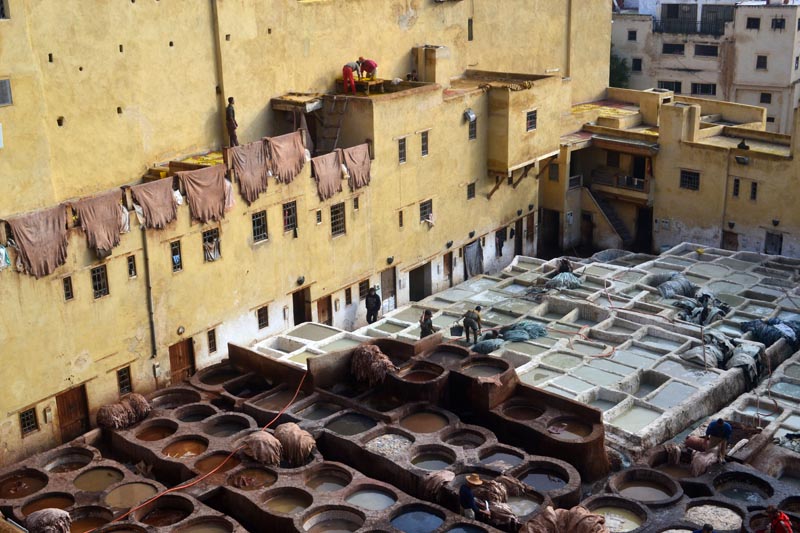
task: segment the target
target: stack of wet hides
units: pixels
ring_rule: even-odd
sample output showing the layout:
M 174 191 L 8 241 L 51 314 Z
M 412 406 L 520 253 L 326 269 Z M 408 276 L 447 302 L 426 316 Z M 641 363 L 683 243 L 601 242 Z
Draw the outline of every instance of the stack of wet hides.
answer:
M 382 383 L 388 373 L 397 371 L 397 369 L 388 357 L 382 352 L 378 346 L 372 345 L 360 345 L 354 349 L 351 360 L 351 372 L 359 382 L 366 382 L 372 387 Z
M 147 400 L 141 394 L 133 393 L 117 403 L 104 405 L 99 408 L 96 416 L 97 426 L 108 429 L 125 429 L 137 423 L 147 417 L 150 412 L 150 406 Z
M 284 460 L 290 465 L 294 467 L 304 465 L 316 444 L 312 435 L 299 427 L 297 424 L 291 422 L 278 425 L 274 431 L 274 437 L 281 443 Z
M 242 453 L 248 457 L 256 461 L 265 465 L 276 465 L 280 464 L 283 448 L 281 442 L 268 432 L 264 431 L 257 431 L 245 437 L 240 444 Z
M 519 533 L 609 533 L 604 516 L 592 514 L 587 508 L 577 506 L 569 510 L 563 509 L 554 509 L 550 506 L 546 506 L 538 515 L 523 526 Z
M 60 509 L 48 508 L 31 513 L 25 520 L 27 530 L 31 533 L 70 533 L 71 518 L 68 512 Z

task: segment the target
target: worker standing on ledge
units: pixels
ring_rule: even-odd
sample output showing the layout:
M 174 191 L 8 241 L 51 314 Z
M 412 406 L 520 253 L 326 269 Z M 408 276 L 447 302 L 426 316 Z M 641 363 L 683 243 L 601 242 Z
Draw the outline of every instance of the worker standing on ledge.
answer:
M 229 136 L 230 143 L 230 147 L 239 146 L 238 136 L 236 131 L 238 127 L 238 124 L 235 117 L 234 98 L 229 96 L 228 100 L 228 104 L 226 108 L 226 125 Z
M 352 88 L 352 92 L 355 96 L 356 92 L 356 88 L 353 73 L 356 72 L 360 80 L 361 78 L 361 70 L 358 62 L 348 62 L 343 67 L 343 75 L 344 93 L 347 94 L 348 92 L 348 87 Z
M 708 442 L 706 450 L 709 451 L 718 446 L 718 457 L 721 462 L 725 462 L 725 458 L 727 453 L 727 448 L 732 435 L 732 426 L 721 418 L 709 424 L 707 428 L 705 438 Z
M 367 78 L 371 80 L 375 80 L 377 75 L 377 69 L 378 65 L 375 61 L 370 59 L 366 59 L 363 57 L 359 57 L 358 62 L 362 75 Z

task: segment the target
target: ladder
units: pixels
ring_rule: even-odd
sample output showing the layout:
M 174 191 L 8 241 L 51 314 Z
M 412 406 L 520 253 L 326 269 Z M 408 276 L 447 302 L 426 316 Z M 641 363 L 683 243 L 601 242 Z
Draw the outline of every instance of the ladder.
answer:
M 324 154 L 329 153 L 337 148 L 340 136 L 342 123 L 344 119 L 349 100 L 347 97 L 335 95 L 325 97 L 322 108 L 321 133 L 318 139 L 317 145 L 315 150 L 317 154 Z

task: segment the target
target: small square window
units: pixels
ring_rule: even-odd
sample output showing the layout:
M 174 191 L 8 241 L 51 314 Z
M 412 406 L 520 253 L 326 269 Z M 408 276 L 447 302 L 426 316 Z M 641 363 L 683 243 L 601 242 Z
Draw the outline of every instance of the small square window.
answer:
M 467 200 L 475 198 L 476 192 L 476 184 L 477 183 L 473 182 L 467 185 Z
M 774 123 L 776 119 L 775 118 L 774 116 L 767 116 L 766 121 L 768 123 Z
M 786 27 L 786 22 L 785 18 L 773 18 L 771 24 L 772 29 L 775 30 L 784 30 Z
M 432 200 L 427 200 L 420 203 L 420 222 L 428 221 L 432 220 L 433 215 L 432 204 Z
M 215 353 L 217 350 L 217 344 L 216 333 L 215 329 L 211 329 L 207 331 L 208 349 L 209 353 Z
M 429 132 L 424 130 L 421 134 L 421 154 L 423 157 L 429 155 Z
M 680 188 L 698 191 L 699 189 L 699 184 L 700 176 L 699 172 L 687 170 L 681 170 L 680 175 Z
M 352 303 L 352 289 L 349 287 L 345 289 L 345 305 L 351 305 Z
M 322 223 L 322 210 L 316 210 L 315 216 L 316 224 L 318 225 Z
M 331 206 L 330 210 L 331 222 L 331 231 L 333 236 L 344 235 L 346 232 L 345 205 L 344 203 L 340 203 Z
M 751 183 L 750 196 L 750 200 L 756 200 L 757 198 L 758 188 L 758 184 L 757 182 L 753 182 Z
M 407 161 L 406 144 L 406 138 L 398 139 L 398 160 L 401 165 Z
M 550 163 L 548 172 L 549 174 L 549 180 L 555 182 L 559 181 L 559 168 L 558 164 L 551 164 Z
M 268 239 L 266 211 L 262 210 L 251 215 L 252 225 L 252 234 L 254 242 L 260 242 Z
M 750 29 L 759 30 L 760 28 L 760 18 L 756 17 L 748 17 L 746 21 L 746 29 Z
M 258 308 L 257 312 L 258 330 L 263 329 L 269 326 L 269 321 L 268 306 L 265 306 Z
M 205 262 L 212 262 L 218 260 L 221 256 L 221 252 L 219 234 L 219 228 L 213 228 L 202 233 L 202 238 L 204 257 Z
M 477 117 L 475 120 L 471 120 L 469 123 L 468 138 L 470 140 L 475 140 L 477 137 Z
M 353 210 L 355 211 L 359 210 L 359 197 L 357 196 L 353 198 Z
M 708 57 L 718 57 L 718 46 L 714 45 L 709 45 L 695 44 L 695 56 Z
M 177 241 L 171 241 L 170 246 L 172 261 L 172 271 L 177 272 L 182 271 L 182 260 L 181 245 L 179 240 Z
M 712 83 L 691 83 L 691 93 L 694 95 L 705 95 L 712 96 L 716 95 L 716 84 Z
M 62 279 L 64 297 L 65 301 L 69 301 L 73 299 L 74 295 L 71 276 L 68 276 Z
M 473 18 L 468 18 L 468 41 L 473 41 L 474 36 L 473 25 Z
M 679 81 L 658 81 L 658 88 L 672 91 L 677 94 L 680 94 L 682 91 L 682 83 Z
M 130 254 L 127 259 L 128 274 L 129 278 L 136 278 L 137 276 L 136 257 Z
M 760 103 L 765 104 L 771 104 L 772 100 L 772 94 L 770 93 L 762 93 L 764 92 L 760 93 Z
M 685 51 L 685 44 L 667 43 L 663 43 L 662 48 L 662 54 L 671 55 L 684 55 Z
M 632 72 L 641 72 L 642 70 L 642 59 L 640 58 L 632 58 L 631 69 Z
M 118 388 L 120 395 L 124 395 L 133 392 L 131 377 L 130 366 L 128 366 L 118 369 L 116 373 L 117 377 Z
M 365 300 L 366 296 L 368 295 L 369 289 L 369 280 L 364 280 L 360 282 L 359 282 L 358 286 L 359 292 L 359 300 Z
M 733 185 L 732 196 L 737 198 L 739 197 L 740 189 L 740 179 L 738 178 L 734 178 L 733 183 Z
M 767 70 L 768 60 L 767 56 L 763 55 L 757 55 L 756 68 L 758 70 Z
M 794 69 L 796 70 L 800 69 L 800 56 L 796 56 L 795 58 L 794 65 Z
M 91 277 L 93 293 L 94 298 L 97 299 L 109 294 L 109 289 L 106 265 L 101 265 L 101 266 L 91 269 Z
M 537 129 L 537 110 L 536 110 L 526 112 L 526 131 L 531 131 Z
M 297 210 L 296 201 L 293 201 L 283 204 L 283 220 L 284 232 L 291 231 L 297 229 Z
M 637 31 L 635 30 L 628 30 L 627 34 L 628 36 L 628 41 L 636 41 L 637 39 Z
M 8 9 L 6 4 L 6 0 L 0 0 L 0 19 L 5 19 L 9 18 L 8 13 Z
M 22 436 L 24 436 L 36 431 L 39 429 L 35 407 L 27 410 L 20 412 L 19 417 Z
M 0 79 L 0 106 L 11 105 L 13 102 L 12 97 L 10 79 Z M 0 5 L 2 5 L 3 0 L 0 0 Z
M 403 211 L 401 210 L 399 211 L 398 212 L 398 224 L 401 229 L 404 225 L 404 220 Z

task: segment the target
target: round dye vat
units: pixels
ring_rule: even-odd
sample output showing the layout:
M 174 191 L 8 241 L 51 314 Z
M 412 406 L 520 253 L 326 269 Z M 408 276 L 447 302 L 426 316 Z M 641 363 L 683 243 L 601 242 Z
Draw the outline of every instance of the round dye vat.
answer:
M 227 484 L 246 491 L 256 490 L 273 485 L 277 479 L 277 475 L 267 470 L 258 468 L 247 468 L 231 475 L 228 479 Z
M 207 473 L 219 467 L 219 469 L 214 473 L 219 473 L 226 472 L 236 467 L 240 464 L 240 460 L 226 452 L 219 452 L 199 460 L 195 464 L 195 468 L 202 473 Z
M 422 469 L 435 471 L 445 469 L 454 462 L 448 457 L 442 454 L 434 452 L 419 454 L 411 460 L 412 464 Z
M 507 504 L 509 505 L 516 516 L 520 517 L 528 515 L 536 511 L 540 507 L 540 502 L 532 498 L 521 496 L 512 496 L 507 498 Z
M 206 450 L 208 446 L 206 442 L 199 439 L 188 438 L 179 440 L 165 447 L 161 452 L 169 457 L 178 459 L 197 456 L 201 454 Z
M 416 370 L 400 376 L 403 380 L 416 383 L 427 382 L 435 379 L 442 374 L 437 374 L 429 371 L 421 370 Z
M 475 364 L 463 368 L 462 372 L 468 376 L 477 378 L 494 376 L 505 371 L 505 369 L 494 365 L 484 364 Z
M 717 491 L 722 495 L 729 498 L 745 502 L 751 504 L 759 504 L 769 497 L 756 487 L 745 483 L 736 485 L 730 484 L 723 489 Z
M 415 433 L 433 433 L 447 426 L 449 422 L 445 416 L 433 412 L 423 411 L 407 416 L 400 421 L 401 426 Z
M 448 435 L 443 439 L 445 443 L 456 447 L 460 447 L 464 449 L 474 449 L 484 444 L 485 438 L 481 433 L 469 430 L 460 430 Z
M 468 524 L 457 524 L 457 525 L 447 530 L 447 533 L 484 533 L 487 531 L 480 527 L 474 525 Z
M 522 405 L 514 405 L 505 408 L 502 413 L 510 418 L 522 421 L 528 421 L 536 419 L 542 415 L 544 411 L 540 408 L 532 406 Z
M 178 420 L 189 423 L 201 421 L 217 413 L 215 409 L 208 405 L 204 405 L 191 405 L 180 408 L 176 411 L 175 415 Z
M 567 485 L 567 480 L 557 473 L 547 470 L 536 470 L 527 472 L 521 479 L 521 481 L 539 492 L 546 492 L 561 489 Z
M 61 473 L 78 470 L 92 461 L 93 455 L 90 451 L 76 448 L 74 449 L 69 449 L 61 453 L 48 462 L 45 468 L 48 472 L 57 473 Z
M 101 492 L 111 485 L 116 483 L 122 480 L 124 476 L 122 472 L 114 468 L 100 467 L 88 470 L 79 475 L 74 481 L 74 484 L 78 489 L 89 492 Z
M 47 486 L 48 480 L 46 476 L 34 470 L 23 470 L 11 474 L 0 481 L 0 499 L 14 499 L 28 496 Z
M 68 494 L 50 494 L 34 500 L 22 507 L 22 514 L 26 516 L 32 513 L 40 510 L 49 508 L 66 509 L 72 506 L 75 502 L 74 498 Z
M 297 413 L 302 417 L 308 420 L 320 420 L 336 413 L 342 409 L 341 406 L 331 403 L 317 402 Z
M 289 515 L 295 514 L 307 508 L 311 505 L 313 500 L 311 496 L 303 491 L 290 489 L 273 494 L 267 497 L 265 501 L 266 508 L 271 512 Z
M 165 527 L 179 522 L 191 514 L 188 510 L 181 509 L 170 507 L 157 507 L 143 516 L 139 521 L 150 526 L 157 527 Z
M 110 507 L 122 509 L 130 508 L 152 497 L 157 493 L 157 489 L 150 484 L 138 482 L 134 482 L 121 485 L 110 491 L 104 498 L 105 503 Z
M 498 451 L 493 453 L 492 453 L 481 459 L 480 464 L 488 465 L 494 463 L 504 463 L 509 466 L 514 466 L 522 462 L 522 458 L 516 455 L 509 453 Z
M 157 396 L 150 400 L 151 408 L 172 409 L 183 405 L 200 401 L 201 399 L 199 392 L 191 390 L 181 389 L 183 390 L 174 390 Z
M 638 515 L 627 509 L 621 507 L 609 506 L 605 506 L 591 509 L 592 513 L 605 516 L 605 524 L 611 533 L 620 533 L 634 530 L 638 528 L 642 525 L 643 521 Z
M 618 488 L 618 493 L 622 496 L 635 500 L 643 502 L 651 502 L 669 499 L 672 495 L 669 489 L 665 486 L 659 483 L 651 481 L 636 480 L 624 483 Z
M 110 519 L 102 517 L 96 517 L 90 516 L 88 517 L 83 517 L 72 521 L 70 527 L 70 533 L 84 533 L 93 530 L 110 522 Z
M 346 498 L 346 502 L 368 510 L 379 511 L 386 509 L 394 504 L 398 500 L 393 494 L 385 490 L 374 488 L 366 488 L 357 491 Z
M 193 523 L 185 526 L 177 530 L 178 533 L 230 533 L 233 529 L 233 525 L 229 522 L 220 518 L 210 518 L 200 519 Z
M 333 492 L 342 489 L 350 483 L 352 477 L 346 470 L 332 469 L 329 468 L 319 471 L 310 477 L 306 483 L 307 486 L 313 490 L 320 492 Z
M 429 533 L 439 527 L 445 521 L 440 516 L 424 510 L 410 510 L 400 514 L 391 520 L 392 526 L 401 531 L 408 533 Z
M 355 521 L 342 518 L 334 518 L 322 521 L 305 530 L 309 533 L 345 533 L 357 531 L 364 524 Z
M 579 441 L 584 439 L 590 435 L 592 431 L 592 426 L 577 419 L 565 418 L 567 419 L 557 419 L 550 424 L 547 429 L 548 433 L 564 440 L 575 441 Z
M 670 476 L 675 479 L 679 479 L 691 477 L 690 469 L 689 465 L 680 464 L 676 465 L 668 464 L 663 464 L 655 467 L 658 471 L 662 472 Z
M 446 351 L 436 351 L 425 357 L 428 361 L 446 366 L 452 365 L 459 362 L 465 358 L 466 356 L 462 354 Z
M 716 491 L 723 496 L 750 504 L 758 504 L 769 498 L 774 494 L 774 490 L 770 484 L 763 480 L 753 475 L 742 472 L 727 472 L 716 477 L 714 484 Z
M 136 434 L 136 438 L 143 441 L 155 441 L 163 439 L 173 434 L 177 431 L 177 427 L 159 424 L 154 424 L 143 429 Z
M 208 371 L 199 377 L 201 382 L 207 385 L 219 385 L 240 376 L 242 374 L 233 368 L 228 367 L 226 368 L 221 368 Z
M 352 436 L 363 432 L 376 426 L 377 422 L 373 419 L 364 415 L 353 413 L 349 413 L 334 420 L 325 426 L 325 428 L 343 436 Z
M 231 436 L 244 430 L 249 428 L 250 424 L 247 420 L 236 417 L 222 417 L 206 425 L 203 430 L 207 434 L 216 437 L 222 438 Z

